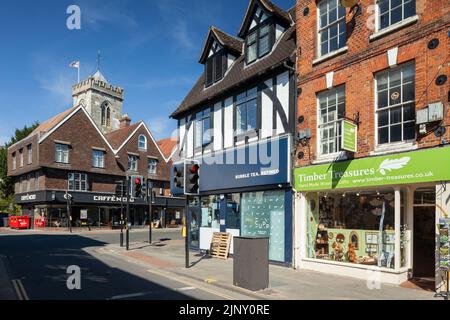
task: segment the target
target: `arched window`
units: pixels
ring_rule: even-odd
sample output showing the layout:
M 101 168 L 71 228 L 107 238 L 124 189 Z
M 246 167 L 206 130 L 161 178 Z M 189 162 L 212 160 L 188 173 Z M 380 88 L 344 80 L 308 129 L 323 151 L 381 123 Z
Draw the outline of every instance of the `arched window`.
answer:
M 147 150 L 147 139 L 145 135 L 140 135 L 138 141 L 138 148 L 143 150 Z
M 106 102 L 102 104 L 101 109 L 101 125 L 104 126 L 110 126 L 111 122 L 111 112 L 109 104 Z

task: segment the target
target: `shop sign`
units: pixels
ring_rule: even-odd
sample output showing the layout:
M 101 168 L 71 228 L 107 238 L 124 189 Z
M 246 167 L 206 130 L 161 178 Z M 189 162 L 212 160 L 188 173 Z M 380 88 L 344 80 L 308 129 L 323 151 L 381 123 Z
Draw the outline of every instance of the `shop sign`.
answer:
M 357 150 L 357 124 L 354 123 L 346 120 L 345 119 L 342 123 L 342 134 L 341 145 L 341 149 L 344 150 L 352 152 L 356 152 Z
M 21 201 L 31 201 L 36 200 L 37 197 L 36 194 L 29 194 L 21 196 Z
M 326 190 L 348 188 L 393 185 L 445 181 L 450 181 L 450 167 L 448 164 L 450 160 L 450 147 L 443 147 L 419 151 L 390 155 L 379 157 L 369 157 L 350 161 L 336 162 L 324 165 L 312 166 L 298 168 L 294 171 L 295 181 L 295 187 L 297 191 L 305 191 Z

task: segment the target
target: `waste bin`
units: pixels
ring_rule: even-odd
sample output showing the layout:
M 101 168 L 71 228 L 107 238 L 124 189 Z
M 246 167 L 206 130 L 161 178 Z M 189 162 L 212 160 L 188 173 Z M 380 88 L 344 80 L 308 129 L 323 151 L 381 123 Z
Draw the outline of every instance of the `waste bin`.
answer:
M 258 291 L 268 288 L 269 284 L 269 237 L 234 237 L 234 241 L 233 245 L 234 249 L 233 270 L 233 285 L 253 291 Z

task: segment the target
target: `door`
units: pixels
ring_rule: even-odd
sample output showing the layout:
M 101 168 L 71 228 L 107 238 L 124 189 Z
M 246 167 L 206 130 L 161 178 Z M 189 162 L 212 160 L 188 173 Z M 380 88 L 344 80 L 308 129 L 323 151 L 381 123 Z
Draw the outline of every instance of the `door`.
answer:
M 413 273 L 414 277 L 435 277 L 435 252 L 436 248 L 435 231 L 435 206 L 416 206 L 414 209 L 414 238 L 413 261 Z

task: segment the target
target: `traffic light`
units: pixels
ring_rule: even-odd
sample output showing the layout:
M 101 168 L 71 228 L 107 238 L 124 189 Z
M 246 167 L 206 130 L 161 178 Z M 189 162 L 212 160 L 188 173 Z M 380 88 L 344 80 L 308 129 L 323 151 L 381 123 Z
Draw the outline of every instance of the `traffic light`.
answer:
M 184 189 L 184 168 L 179 166 L 174 166 L 173 169 L 173 176 L 174 176 L 173 180 L 175 188 L 179 188 Z
M 142 187 L 143 181 L 143 177 L 141 176 L 132 176 L 131 179 L 131 193 L 132 197 L 136 198 L 140 198 L 143 196 Z
M 199 194 L 199 190 L 200 184 L 199 186 L 200 176 L 200 167 L 198 163 L 194 162 L 190 162 L 185 164 L 186 179 L 185 188 L 185 194 L 188 194 L 195 195 Z

